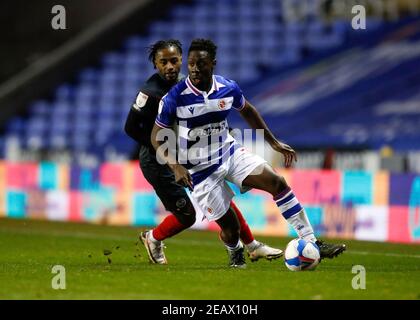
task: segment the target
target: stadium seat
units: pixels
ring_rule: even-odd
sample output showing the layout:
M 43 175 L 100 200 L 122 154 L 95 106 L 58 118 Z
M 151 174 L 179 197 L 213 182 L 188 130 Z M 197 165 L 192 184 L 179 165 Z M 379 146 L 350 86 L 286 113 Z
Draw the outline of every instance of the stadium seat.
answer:
M 29 106 L 29 109 L 32 116 L 46 116 L 51 112 L 51 108 L 48 102 L 41 100 L 35 102 Z
M 88 150 L 91 143 L 90 135 L 74 135 L 70 138 L 70 142 L 72 149 L 76 152 L 82 152 Z
M 124 63 L 124 67 L 126 67 L 129 69 L 136 68 L 143 64 L 144 64 L 144 55 L 142 55 L 140 50 L 133 52 L 127 52 L 125 56 Z M 146 50 L 146 46 L 145 48 L 143 48 L 145 54 Z
M 115 52 L 109 52 L 105 54 L 104 54 L 102 58 L 102 63 L 104 67 L 110 67 L 119 68 L 124 61 L 124 58 L 121 53 Z
M 91 68 L 85 68 L 87 69 L 83 69 L 79 74 L 79 80 L 83 83 L 93 83 L 97 81 L 98 79 L 98 73 L 95 69 Z
M 9 134 L 13 135 L 17 135 L 23 131 L 25 127 L 25 122 L 23 119 L 19 118 L 13 118 L 6 126 L 6 132 Z
M 5 138 L 1 136 L 0 137 L 0 155 L 1 159 L 4 159 L 6 155 L 5 152 Z
M 55 95 L 57 99 L 70 99 L 72 96 L 74 92 L 74 91 L 71 85 L 67 84 L 63 84 L 58 87 L 55 92 Z
M 47 139 L 46 139 L 48 144 L 53 150 L 62 149 L 69 149 L 71 146 L 69 139 L 67 134 L 55 133 L 47 137 Z
M 28 149 L 37 150 L 43 149 L 47 147 L 47 141 L 45 137 L 45 136 L 34 133 L 35 134 L 27 135 L 26 138 L 22 143 L 23 146 Z
M 7 134 L 15 134 L 27 142 L 30 129 L 34 137 L 31 141 L 32 146 L 70 147 L 76 150 L 86 150 L 97 145 L 105 145 L 115 132 L 121 129 L 125 122 L 127 114 L 142 83 L 155 72 L 152 65 L 147 59 L 147 49 L 154 41 L 172 37 L 180 40 L 183 44 L 185 62 L 187 48 L 193 38 L 209 38 L 215 41 L 218 47 L 218 61 L 216 72 L 244 84 L 248 83 L 262 76 L 264 71 L 276 67 L 283 67 L 300 62 L 302 47 L 307 48 L 311 53 L 315 53 L 337 47 L 341 44 L 348 31 L 348 22 L 341 20 L 333 22 L 329 32 L 325 32 L 323 24 L 315 14 L 311 16 L 308 23 L 285 23 L 282 3 L 278 0 L 197 0 L 190 4 L 175 4 L 170 12 L 170 16 L 150 24 L 146 35 L 129 35 L 119 47 L 107 52 L 100 57 L 96 66 L 89 66 L 79 70 L 74 82 L 61 84 L 57 87 L 51 100 L 34 101 L 29 107 L 30 112 L 29 119 L 14 118 L 8 125 L 6 129 Z M 368 21 L 369 28 L 380 28 L 381 22 L 373 19 Z M 187 69 L 184 62 L 183 73 Z
M 127 38 L 123 44 L 123 48 L 128 51 L 132 50 L 134 51 L 141 50 L 146 46 L 148 46 L 148 42 L 143 37 L 139 36 L 131 36 Z
M 182 5 L 178 5 L 180 6 L 176 6 L 171 12 L 171 17 L 175 20 L 188 20 L 191 15 L 192 8 L 190 6 Z
M 65 119 L 58 120 L 58 118 L 55 122 L 54 120 L 51 125 L 48 129 L 48 130 L 51 135 L 56 134 L 67 134 L 70 130 L 70 126 L 71 128 L 70 122 Z

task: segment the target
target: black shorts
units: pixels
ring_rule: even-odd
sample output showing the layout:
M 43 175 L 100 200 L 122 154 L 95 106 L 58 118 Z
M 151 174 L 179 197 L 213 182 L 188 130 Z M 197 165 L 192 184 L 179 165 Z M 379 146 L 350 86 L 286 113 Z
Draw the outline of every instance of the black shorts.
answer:
M 188 214 L 195 213 L 191 201 L 186 192 L 183 186 L 176 183 L 174 174 L 170 168 L 166 165 L 162 165 L 158 163 L 155 154 L 147 146 L 141 146 L 139 154 L 140 167 L 146 180 L 152 185 L 156 193 L 162 202 L 166 210 L 171 212 L 176 215 L 180 214 Z

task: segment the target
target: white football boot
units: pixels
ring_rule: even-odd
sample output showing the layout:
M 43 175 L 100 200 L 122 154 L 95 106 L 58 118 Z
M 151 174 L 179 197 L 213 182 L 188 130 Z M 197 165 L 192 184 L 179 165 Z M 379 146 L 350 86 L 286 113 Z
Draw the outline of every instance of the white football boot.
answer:
M 258 246 L 252 251 L 248 251 L 248 255 L 249 257 L 252 262 L 258 261 L 260 258 L 264 258 L 270 261 L 276 259 L 280 258 L 283 254 L 283 251 L 279 249 L 275 248 L 273 248 L 261 242 L 259 242 Z
M 149 235 L 151 231 L 145 231 L 140 233 L 140 238 L 144 245 L 146 249 L 151 263 L 160 264 L 164 265 L 168 263 L 166 257 L 164 253 L 164 245 L 162 241 L 160 241 L 156 242 L 151 240 Z

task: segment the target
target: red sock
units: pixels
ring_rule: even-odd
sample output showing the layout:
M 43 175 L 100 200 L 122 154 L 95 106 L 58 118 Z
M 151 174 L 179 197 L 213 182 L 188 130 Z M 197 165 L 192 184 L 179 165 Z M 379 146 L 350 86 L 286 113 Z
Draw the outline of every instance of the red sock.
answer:
M 170 214 L 155 228 L 152 231 L 153 236 L 156 240 L 161 241 L 169 237 L 171 237 L 188 228 L 189 227 L 182 224 L 181 224 L 175 216 L 176 215 Z
M 254 241 L 254 237 L 246 221 L 238 207 L 237 207 L 233 201 L 231 201 L 230 206 L 234 211 L 237 215 L 240 226 L 240 238 L 245 245 L 246 245 Z

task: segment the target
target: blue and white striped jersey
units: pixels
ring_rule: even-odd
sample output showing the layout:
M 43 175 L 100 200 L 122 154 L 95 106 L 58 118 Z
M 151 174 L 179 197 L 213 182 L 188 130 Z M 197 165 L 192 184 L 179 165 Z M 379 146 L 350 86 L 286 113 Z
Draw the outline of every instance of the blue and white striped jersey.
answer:
M 208 93 L 201 91 L 194 86 L 188 77 L 172 88 L 161 100 L 158 115 L 155 123 L 162 128 L 173 128 L 177 135 L 177 156 L 178 162 L 186 167 L 192 176 L 194 184 L 198 184 L 205 179 L 224 163 L 239 145 L 230 134 L 227 117 L 231 109 L 241 110 L 245 105 L 245 99 L 239 86 L 233 81 L 214 74 L 212 88 Z

